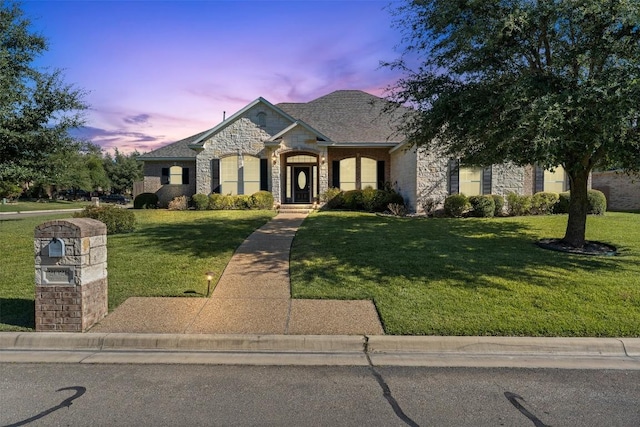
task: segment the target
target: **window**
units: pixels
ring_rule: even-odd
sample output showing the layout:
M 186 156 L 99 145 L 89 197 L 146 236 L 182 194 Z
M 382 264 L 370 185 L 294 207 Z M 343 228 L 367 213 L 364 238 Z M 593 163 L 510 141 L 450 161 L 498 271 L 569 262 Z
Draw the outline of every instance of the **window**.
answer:
M 339 165 L 340 186 L 339 188 L 344 191 L 347 191 L 356 189 L 356 158 L 348 158 L 346 159 L 340 160 Z
M 230 194 L 234 195 L 238 194 L 238 155 L 231 155 L 233 156 L 228 156 L 221 159 L 221 194 Z
M 551 192 L 560 193 L 566 191 L 565 178 L 565 172 L 562 166 L 558 166 L 554 168 L 553 172 L 546 170 L 544 172 L 544 179 L 543 190 L 546 192 Z
M 240 194 L 251 195 L 263 189 L 267 188 L 267 160 L 249 155 L 238 156 L 232 155 L 220 159 L 220 172 L 216 171 L 216 168 L 212 168 L 213 175 L 212 181 L 215 185 L 218 181 L 215 174 L 219 172 L 220 193 L 236 195 Z
M 242 166 L 243 174 L 243 184 L 244 184 L 242 193 L 245 194 L 250 195 L 260 191 L 261 183 L 261 179 L 260 158 L 246 155 L 243 158 L 243 168 Z
M 482 182 L 483 168 L 473 168 L 461 167 L 459 170 L 459 175 L 460 179 L 459 184 L 459 193 L 469 196 L 482 195 Z
M 185 168 L 178 166 L 173 166 L 169 168 L 162 168 L 161 175 L 161 183 L 164 185 L 169 184 L 176 185 L 189 184 L 189 168 Z
M 378 168 L 377 161 L 369 158 L 361 158 L 361 189 L 366 189 L 364 188 L 370 187 L 377 190 L 378 184 Z
M 262 127 L 266 127 L 266 113 L 264 112 L 258 112 L 257 115 L 258 126 Z

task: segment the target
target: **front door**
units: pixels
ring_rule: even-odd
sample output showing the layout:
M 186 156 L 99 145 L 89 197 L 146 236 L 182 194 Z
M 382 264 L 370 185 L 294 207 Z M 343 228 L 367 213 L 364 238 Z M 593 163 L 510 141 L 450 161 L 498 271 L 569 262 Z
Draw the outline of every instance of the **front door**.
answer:
M 294 203 L 310 203 L 311 197 L 311 190 L 310 167 L 293 167 L 293 174 Z

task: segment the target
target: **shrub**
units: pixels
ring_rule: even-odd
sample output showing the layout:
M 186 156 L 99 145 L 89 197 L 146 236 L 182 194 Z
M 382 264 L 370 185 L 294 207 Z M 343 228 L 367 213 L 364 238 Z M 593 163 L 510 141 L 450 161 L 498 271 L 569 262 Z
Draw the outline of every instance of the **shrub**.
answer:
M 345 205 L 344 192 L 340 191 L 338 193 L 334 195 L 330 198 L 328 198 L 324 206 L 324 209 L 332 210 L 343 209 L 345 208 Z
M 509 193 L 507 196 L 508 210 L 509 214 L 513 216 L 522 216 L 531 214 L 532 200 L 532 196 L 519 195 L 515 193 Z
M 254 193 L 251 197 L 251 207 L 255 209 L 272 209 L 274 204 L 274 198 L 272 193 L 267 191 L 261 191 Z
M 478 196 L 473 196 L 468 199 L 469 203 L 471 207 L 471 214 L 476 217 L 493 217 L 495 213 L 495 204 L 494 200 L 491 196 L 487 195 L 480 195 Z
M 538 215 L 548 215 L 554 212 L 555 206 L 558 202 L 560 196 L 556 193 L 546 192 L 538 192 L 532 196 L 531 203 L 531 213 Z
M 73 217 L 80 218 L 90 218 L 98 220 L 104 223 L 107 228 L 107 234 L 113 234 L 126 233 L 134 231 L 136 223 L 135 215 L 132 211 L 112 205 L 106 205 L 102 206 L 87 206 L 83 211 L 74 213 Z
M 231 209 L 246 210 L 251 209 L 252 204 L 252 200 L 251 195 L 234 195 L 236 196 L 231 196 L 233 201 Z
M 168 206 L 168 210 L 187 210 L 188 208 L 188 200 L 187 196 L 181 195 L 183 196 L 178 196 L 174 198 L 169 202 Z
M 588 207 L 587 214 L 603 215 L 606 211 L 606 203 L 607 203 L 605 195 L 601 191 L 592 189 L 587 191 Z M 559 194 L 559 200 L 555 207 L 554 212 L 560 214 L 567 214 L 569 210 L 570 192 L 564 192 Z
M 494 216 L 499 216 L 503 215 L 504 209 L 504 205 L 505 201 L 503 196 L 499 195 L 490 195 L 493 199 L 495 207 L 494 214 Z
M 192 196 L 191 200 L 193 205 L 196 210 L 207 210 L 209 205 L 209 198 L 207 195 L 203 194 L 196 194 Z
M 338 188 L 332 187 L 320 194 L 319 198 L 321 203 L 327 203 L 329 202 L 341 193 L 341 190 Z
M 158 207 L 158 200 L 159 202 L 158 196 L 154 193 L 142 193 L 135 197 L 134 202 L 134 209 L 154 209 Z
M 364 210 L 363 198 L 362 194 L 362 190 L 351 190 L 343 193 L 344 203 L 344 208 L 348 210 L 357 211 Z
M 368 187 L 361 191 L 361 197 L 362 201 L 363 209 L 368 212 L 374 212 L 377 205 L 379 201 L 380 196 L 378 194 L 378 190 L 371 188 L 373 187 Z
M 561 192 L 563 193 L 559 193 L 559 199 L 554 208 L 554 213 L 561 214 L 567 214 L 569 210 L 570 194 L 570 192 Z
M 435 212 L 439 203 L 439 201 L 435 198 L 431 197 L 427 197 L 420 200 L 420 204 L 426 216 L 430 216 L 434 215 Z
M 601 191 L 592 189 L 587 191 L 587 196 L 589 204 L 588 214 L 603 215 L 606 211 L 606 207 L 607 203 L 605 195 Z
M 454 194 L 445 198 L 444 205 L 444 210 L 446 215 L 452 217 L 462 217 L 464 213 L 468 208 L 469 204 L 468 200 L 466 196 L 462 194 Z
M 6 198 L 10 200 L 14 199 L 21 195 L 23 190 L 20 186 L 13 183 L 8 182 L 4 181 L 0 181 L 0 199 Z
M 404 204 L 405 203 L 389 203 L 388 208 L 388 209 L 391 213 L 392 214 L 396 216 L 405 216 L 407 212 L 406 208 Z

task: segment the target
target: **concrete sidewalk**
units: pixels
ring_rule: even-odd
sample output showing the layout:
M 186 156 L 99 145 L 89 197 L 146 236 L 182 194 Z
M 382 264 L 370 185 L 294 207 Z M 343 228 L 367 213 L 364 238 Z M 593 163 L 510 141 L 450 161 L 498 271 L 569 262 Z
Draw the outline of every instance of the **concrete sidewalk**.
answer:
M 289 263 L 290 249 L 296 232 L 306 214 L 280 214 L 250 235 L 235 252 L 223 273 L 210 298 L 130 298 L 94 327 L 89 333 L 117 332 L 123 333 L 241 334 L 330 335 L 379 335 L 384 333 L 375 307 L 371 301 L 301 300 L 292 300 L 290 292 Z

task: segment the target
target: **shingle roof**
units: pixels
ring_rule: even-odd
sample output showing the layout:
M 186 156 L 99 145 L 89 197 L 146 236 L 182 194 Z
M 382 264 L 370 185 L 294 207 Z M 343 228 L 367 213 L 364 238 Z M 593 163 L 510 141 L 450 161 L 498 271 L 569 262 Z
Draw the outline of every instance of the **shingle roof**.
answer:
M 384 108 L 387 104 L 386 100 L 358 90 L 339 90 L 306 103 L 281 103 L 275 105 L 290 115 L 303 121 L 328 137 L 334 142 L 347 143 L 401 142 L 405 139 L 397 134 L 394 121 L 399 117 L 400 111 L 393 114 L 384 112 Z
M 140 156 L 138 158 L 142 160 L 151 160 L 158 159 L 156 160 L 177 159 L 196 159 L 197 152 L 189 148 L 189 144 L 190 144 L 208 131 L 205 131 L 170 144 Z

